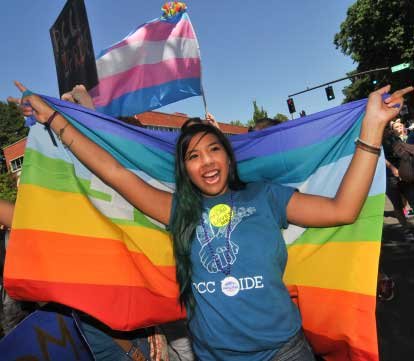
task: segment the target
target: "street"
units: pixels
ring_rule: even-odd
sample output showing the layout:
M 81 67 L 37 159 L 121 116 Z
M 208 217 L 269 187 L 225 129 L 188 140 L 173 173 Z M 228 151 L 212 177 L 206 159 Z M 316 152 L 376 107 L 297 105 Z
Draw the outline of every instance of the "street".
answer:
M 414 344 L 413 340 L 414 332 L 414 313 L 412 310 L 414 303 L 414 230 L 410 232 L 404 231 L 393 216 L 392 206 L 387 198 L 384 214 L 384 223 L 380 263 L 380 270 L 394 280 L 394 297 L 387 301 L 377 299 L 377 320 L 379 344 L 380 356 L 380 361 L 412 360 L 414 352 Z M 410 219 L 410 223 L 414 224 L 414 219 Z

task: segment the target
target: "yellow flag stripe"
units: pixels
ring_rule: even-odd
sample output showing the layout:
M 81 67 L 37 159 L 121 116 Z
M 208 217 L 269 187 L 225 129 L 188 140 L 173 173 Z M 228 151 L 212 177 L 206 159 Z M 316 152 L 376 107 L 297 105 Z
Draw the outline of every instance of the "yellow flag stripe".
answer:
M 378 262 L 380 250 L 380 242 L 365 242 L 358 242 L 347 243 L 339 242 L 328 242 L 324 244 L 303 244 L 296 246 L 291 246 L 288 251 L 289 260 L 284 279 L 287 284 L 292 284 L 353 292 L 368 295 L 376 295 L 376 290 Z
M 145 254 L 154 264 L 166 266 L 174 264 L 171 241 L 167 232 L 140 226 L 116 224 L 112 222 L 98 211 L 92 203 L 83 195 L 76 193 L 63 192 L 46 189 L 35 185 L 22 184 L 19 188 L 19 197 L 26 200 L 30 199 L 30 205 L 25 206 L 25 202 L 17 202 L 13 225 L 14 229 L 30 229 L 98 238 L 116 240 L 124 243 L 130 251 Z

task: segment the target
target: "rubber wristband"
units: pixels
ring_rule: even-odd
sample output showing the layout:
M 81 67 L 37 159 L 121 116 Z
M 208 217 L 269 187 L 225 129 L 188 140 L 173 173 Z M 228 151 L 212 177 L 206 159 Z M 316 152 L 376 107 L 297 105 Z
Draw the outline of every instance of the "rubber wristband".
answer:
M 22 98 L 35 94 L 33 92 L 27 89 L 22 93 Z

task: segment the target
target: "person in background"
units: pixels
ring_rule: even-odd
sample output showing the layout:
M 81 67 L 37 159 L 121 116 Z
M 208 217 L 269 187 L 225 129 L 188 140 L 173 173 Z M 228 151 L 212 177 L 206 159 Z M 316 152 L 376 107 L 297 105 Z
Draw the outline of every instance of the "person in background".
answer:
M 390 122 L 389 127 L 384 131 L 383 144 L 386 166 L 386 194 L 393 205 L 395 216 L 399 222 L 405 229 L 406 232 L 409 227 L 404 211 L 403 196 L 407 201 L 412 208 L 414 205 L 414 185 L 400 179 L 398 168 L 400 163 L 400 158 L 395 153 L 393 149 L 395 144 L 399 142 L 407 142 L 407 132 L 403 123 L 398 119 Z M 407 235 L 408 237 L 413 238 L 409 231 Z

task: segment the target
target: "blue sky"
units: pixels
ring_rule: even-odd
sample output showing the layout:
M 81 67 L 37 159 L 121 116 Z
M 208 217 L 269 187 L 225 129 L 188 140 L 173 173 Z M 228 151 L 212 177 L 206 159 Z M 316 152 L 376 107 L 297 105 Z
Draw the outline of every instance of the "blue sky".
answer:
M 188 11 L 199 40 L 202 55 L 203 81 L 208 108 L 220 121 L 240 120 L 245 123 L 252 115 L 252 101 L 256 100 L 272 117 L 277 113 L 288 114 L 286 103 L 287 95 L 341 77 L 355 68 L 350 58 L 343 55 L 333 44 L 333 38 L 346 16 L 346 10 L 355 1 L 347 0 L 292 0 L 288 1 L 264 0 L 257 1 L 213 0 L 207 1 L 187 0 Z M 19 95 L 11 82 L 16 78 L 36 92 L 58 97 L 58 88 L 49 30 L 65 4 L 64 0 L 9 1 L 0 14 L 0 33 L 3 51 L 0 61 L 0 100 L 4 101 L 8 95 Z M 113 0 L 85 0 L 95 53 L 122 38 L 139 25 L 160 16 L 163 1 Z M 338 105 L 342 100 L 342 89 L 348 82 L 333 84 L 336 100 L 328 102 L 323 88 L 294 97 L 297 111 L 304 110 L 309 114 Z M 203 103 L 199 96 L 158 109 L 165 112 L 182 112 L 194 116 L 203 116 Z

